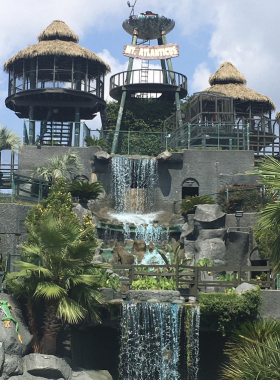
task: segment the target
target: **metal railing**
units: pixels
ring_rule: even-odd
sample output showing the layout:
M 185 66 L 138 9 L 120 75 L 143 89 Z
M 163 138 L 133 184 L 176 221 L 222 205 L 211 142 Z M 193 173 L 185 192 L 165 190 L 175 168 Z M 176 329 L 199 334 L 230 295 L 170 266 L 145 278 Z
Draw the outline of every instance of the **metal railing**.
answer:
M 179 87 L 187 91 L 187 78 L 185 75 L 172 71 L 167 70 L 151 69 L 144 70 L 148 76 L 148 80 L 145 84 L 160 84 L 171 85 Z M 110 91 L 118 87 L 130 84 L 143 84 L 141 80 L 143 74 L 141 69 L 139 70 L 133 70 L 130 72 L 126 72 L 128 71 L 118 73 L 114 75 L 110 78 Z M 160 90 L 155 91 L 160 93 Z
M 120 265 L 114 264 L 113 269 L 115 273 L 119 272 L 121 283 L 130 287 L 134 281 L 138 280 L 144 276 L 155 277 L 153 278 L 162 277 L 172 279 L 175 281 L 177 289 L 184 288 L 188 289 L 189 295 L 197 296 L 200 288 L 230 288 L 235 287 L 244 282 L 260 286 L 260 288 L 270 288 L 275 289 L 275 280 L 273 277 L 273 266 L 223 266 L 205 267 L 181 265 L 133 265 Z M 222 273 L 231 272 L 233 275 L 233 280 L 226 281 L 215 279 L 202 279 L 201 273 L 210 271 L 217 273 Z M 267 276 L 266 280 L 252 279 L 252 273 L 264 272 Z M 144 271 L 147 267 L 150 271 Z M 247 277 L 247 279 L 243 279 L 242 277 Z

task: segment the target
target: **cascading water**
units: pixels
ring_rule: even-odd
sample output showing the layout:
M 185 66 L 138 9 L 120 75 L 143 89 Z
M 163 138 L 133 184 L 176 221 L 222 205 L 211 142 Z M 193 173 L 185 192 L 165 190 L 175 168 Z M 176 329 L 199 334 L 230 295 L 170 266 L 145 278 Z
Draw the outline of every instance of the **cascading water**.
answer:
M 184 307 L 176 304 L 150 303 L 141 303 L 129 302 L 123 304 L 121 325 L 122 329 L 121 350 L 119 372 L 119 379 L 124 380 L 176 380 L 180 379 L 197 380 L 198 367 L 198 348 L 199 306 L 192 307 L 194 314 L 184 313 Z M 186 349 L 194 351 L 185 355 L 192 358 L 196 357 L 196 360 L 188 361 L 188 365 L 194 365 L 196 368 L 188 368 L 187 376 L 181 377 L 179 372 L 180 360 L 180 336 L 182 332 L 181 323 L 183 315 L 189 316 L 187 319 L 192 329 L 185 330 L 188 335 Z M 192 315 L 193 322 L 190 321 L 190 315 Z
M 113 196 L 115 203 L 115 210 L 119 213 L 133 212 L 134 213 L 142 213 L 151 212 L 154 206 L 155 186 L 158 180 L 157 158 L 142 158 L 136 159 L 120 156 L 112 157 L 111 168 L 113 184 Z

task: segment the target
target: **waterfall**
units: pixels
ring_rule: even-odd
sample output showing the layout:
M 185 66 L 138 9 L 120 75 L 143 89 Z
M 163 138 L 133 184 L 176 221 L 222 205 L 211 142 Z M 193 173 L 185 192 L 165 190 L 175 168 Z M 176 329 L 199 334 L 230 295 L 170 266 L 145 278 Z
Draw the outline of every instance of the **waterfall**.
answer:
M 113 192 L 112 192 L 115 203 L 115 208 L 117 212 L 128 212 L 139 213 L 152 212 L 154 204 L 155 187 L 158 180 L 157 160 L 154 158 L 144 158 L 134 159 L 122 156 L 116 156 L 112 158 L 111 165 L 113 188 Z
M 182 320 L 184 307 L 177 304 L 127 302 L 123 304 L 121 326 L 122 331 L 119 373 L 119 379 L 124 380 L 176 380 L 180 379 L 197 380 L 198 368 L 189 369 L 187 377 L 181 377 L 179 373 L 180 361 L 180 346 L 182 327 Z M 185 329 L 186 333 L 190 334 L 191 338 L 187 340 L 186 350 L 194 350 L 186 355 L 189 358 L 188 365 L 198 366 L 198 337 L 199 319 L 198 315 L 199 311 L 198 307 L 191 307 L 193 314 L 186 313 L 189 329 Z M 188 318 L 192 315 L 193 322 Z

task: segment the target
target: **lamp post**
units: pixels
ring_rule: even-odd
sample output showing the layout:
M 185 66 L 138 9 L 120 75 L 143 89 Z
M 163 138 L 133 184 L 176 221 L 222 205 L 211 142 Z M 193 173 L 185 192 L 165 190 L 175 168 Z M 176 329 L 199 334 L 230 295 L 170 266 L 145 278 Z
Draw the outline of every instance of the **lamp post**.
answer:
M 237 223 L 237 231 L 240 231 L 240 220 L 243 216 L 243 211 L 236 211 L 235 215 Z

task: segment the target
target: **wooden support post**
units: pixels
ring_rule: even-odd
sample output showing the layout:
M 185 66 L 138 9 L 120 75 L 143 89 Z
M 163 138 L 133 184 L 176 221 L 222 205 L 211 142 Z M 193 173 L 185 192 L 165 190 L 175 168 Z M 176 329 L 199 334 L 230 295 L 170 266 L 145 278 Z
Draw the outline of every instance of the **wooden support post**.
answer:
M 34 106 L 30 106 L 29 109 L 29 145 L 34 145 L 35 143 L 35 128 L 34 111 Z
M 53 88 L 55 88 L 55 84 L 56 70 L 56 58 L 54 57 L 53 72 Z
M 75 130 L 74 145 L 75 147 L 79 147 L 80 143 L 80 109 L 79 107 L 75 107 Z
M 71 75 L 71 89 L 74 89 L 74 58 L 72 58 L 72 62 Z
M 22 90 L 25 91 L 25 59 L 23 59 L 23 75 L 22 73 L 23 86 Z
M 115 130 L 114 135 L 114 137 L 112 145 L 112 149 L 111 153 L 115 155 L 117 147 L 118 141 L 119 133 L 121 125 L 124 108 L 126 99 L 126 91 L 125 89 L 122 93 L 122 94 L 119 111 Z M 131 73 L 133 66 L 134 58 L 129 58 L 129 61 L 127 71 L 127 75 L 126 80 L 124 84 L 128 84 L 130 83 Z M 138 31 L 134 29 L 133 36 L 132 45 L 136 45 L 137 41 Z

